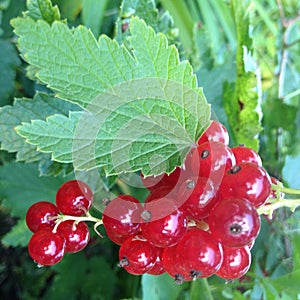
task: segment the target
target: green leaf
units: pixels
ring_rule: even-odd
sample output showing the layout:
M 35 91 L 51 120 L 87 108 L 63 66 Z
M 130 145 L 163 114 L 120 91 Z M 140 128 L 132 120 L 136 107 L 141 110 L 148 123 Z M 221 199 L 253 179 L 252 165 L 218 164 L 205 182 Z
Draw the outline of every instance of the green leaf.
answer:
M 24 14 L 35 20 L 39 20 L 40 19 L 45 20 L 47 23 L 52 24 L 55 20 L 60 20 L 60 13 L 58 7 L 52 5 L 51 0 L 28 0 L 27 3 L 28 11 Z
M 15 86 L 16 68 L 20 65 L 20 61 L 18 55 L 14 46 L 7 40 L 0 39 L 0 68 L 2 76 L 0 76 L 0 105 L 6 104 L 7 101 L 10 95 L 13 93 Z
M 103 0 L 99 2 L 98 0 L 82 0 L 82 19 L 83 25 L 84 25 L 92 30 L 92 31 L 95 36 L 99 36 L 102 22 L 103 21 L 104 13 L 108 4 L 108 0 Z
M 33 119 L 44 119 L 48 116 L 57 113 L 64 114 L 68 114 L 69 110 L 75 110 L 80 108 L 77 106 L 53 97 L 43 93 L 37 93 L 33 99 L 16 99 L 13 106 L 5 106 L 0 109 L 0 129 L 1 133 L 0 139 L 1 145 L 1 149 L 10 152 L 17 152 L 17 160 L 29 162 L 40 160 L 45 156 L 40 153 L 36 152 L 36 147 L 26 143 L 15 131 L 15 127 L 23 122 L 27 122 Z
M 27 227 L 26 223 L 24 219 L 22 219 L 17 222 L 17 224 L 13 226 L 11 230 L 1 239 L 2 244 L 6 246 L 10 246 L 15 247 L 19 246 L 23 247 L 27 246 L 30 238 L 32 234 Z
M 72 31 L 63 24 L 55 22 L 52 27 L 41 21 L 35 22 L 27 18 L 20 18 L 13 21 L 16 33 L 20 35 L 19 43 L 21 51 L 29 62 L 41 68 L 36 76 L 59 92 L 60 97 L 79 104 L 87 109 L 87 113 L 71 113 L 68 119 L 60 114 L 49 117 L 46 122 L 38 120 L 17 127 L 18 133 L 30 143 L 38 146 L 39 151 L 52 153 L 52 159 L 61 162 L 73 162 L 76 169 L 90 169 L 103 166 L 108 175 L 137 171 L 141 169 L 145 175 L 172 171 L 176 165 L 181 165 L 184 157 L 208 124 L 210 112 L 201 88 L 198 88 L 196 78 L 189 63 L 185 61 L 180 63 L 177 50 L 174 46 L 168 46 L 166 36 L 156 33 L 141 20 L 134 18 L 130 22 L 131 42 L 134 57 L 123 47 L 103 35 L 98 44 L 89 30 L 83 27 L 79 27 Z M 36 45 L 33 40 L 42 34 L 48 37 L 48 42 Z M 63 39 L 60 56 L 56 56 L 57 48 L 51 45 L 59 42 Z M 55 55 L 55 65 L 49 62 Z M 32 37 L 32 31 L 38 34 Z M 28 39 L 29 29 L 31 33 Z
M 167 273 L 162 275 L 156 276 L 145 274 L 142 277 L 142 286 L 143 300 L 176 300 L 181 292 L 186 287 L 185 283 L 179 286 L 174 283 L 174 279 L 169 276 Z
M 237 31 L 237 42 L 236 67 L 236 83 L 228 83 L 225 85 L 224 98 L 224 107 L 227 114 L 229 123 L 233 134 L 233 138 L 236 144 L 243 144 L 258 151 L 259 144 L 258 139 L 258 134 L 262 131 L 261 122 L 260 99 L 260 75 L 252 57 L 252 40 L 249 34 L 250 22 L 247 2 L 235 1 L 233 5 L 235 13 L 235 19 Z
M 24 219 L 28 208 L 34 203 L 42 200 L 53 202 L 55 201 L 56 191 L 64 181 L 68 180 L 68 178 L 54 177 L 39 177 L 37 164 L 33 163 L 32 164 L 10 163 L 0 167 L 0 195 L 3 200 L 2 205 L 10 210 L 10 214 L 15 217 L 18 217 Z
M 110 265 L 106 262 L 104 257 L 98 256 L 94 256 L 88 260 L 82 250 L 81 252 L 67 255 L 64 258 L 61 262 L 53 267 L 57 274 L 54 279 L 52 284 L 47 290 L 44 299 L 64 299 L 68 298 L 72 299 L 76 299 L 80 298 L 85 299 L 98 299 L 100 300 L 113 299 L 113 293 L 116 281 L 116 277 Z M 68 279 L 65 281 L 66 274 L 68 274 Z
M 75 21 L 79 14 L 81 10 L 82 6 L 81 0 L 52 0 L 52 3 L 58 5 L 62 18 L 66 18 L 69 21 Z
M 190 292 L 190 300 L 199 300 L 197 299 L 206 300 L 213 300 L 213 297 L 211 293 L 211 289 L 206 278 L 202 278 L 200 279 L 196 279 L 198 280 L 192 282 Z
M 140 1 L 132 0 L 123 0 L 121 6 L 118 19 L 116 25 L 116 39 L 119 43 L 123 43 L 130 48 L 130 42 L 128 38 L 130 34 L 129 28 L 130 18 L 134 16 L 138 17 L 142 19 L 157 32 L 160 32 L 166 35 L 170 44 L 175 43 L 178 36 L 178 31 L 174 27 L 174 23 L 172 18 L 168 12 L 164 12 L 160 13 L 156 6 L 155 0 Z

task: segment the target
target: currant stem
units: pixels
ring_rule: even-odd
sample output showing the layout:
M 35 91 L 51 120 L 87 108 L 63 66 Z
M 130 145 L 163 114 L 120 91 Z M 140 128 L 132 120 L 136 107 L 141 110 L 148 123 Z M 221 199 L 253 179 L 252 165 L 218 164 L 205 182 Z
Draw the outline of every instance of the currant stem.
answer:
M 271 218 L 273 213 L 276 209 L 283 207 L 289 207 L 292 212 L 294 212 L 297 207 L 300 206 L 300 199 L 281 199 L 281 200 L 274 202 L 270 204 L 265 205 L 257 209 L 258 213 L 261 214 L 265 214 L 270 216 Z
M 300 190 L 296 189 L 289 188 L 285 187 L 281 187 L 283 188 L 280 188 L 280 191 L 287 194 L 300 195 Z

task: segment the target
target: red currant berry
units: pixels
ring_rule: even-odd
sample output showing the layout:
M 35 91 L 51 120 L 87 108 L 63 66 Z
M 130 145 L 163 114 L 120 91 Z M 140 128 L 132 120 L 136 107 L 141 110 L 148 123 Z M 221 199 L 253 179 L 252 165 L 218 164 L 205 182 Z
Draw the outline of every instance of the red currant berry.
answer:
M 233 154 L 230 148 L 219 142 L 207 142 L 198 146 L 198 148 L 194 151 L 192 159 L 192 166 L 193 174 L 198 175 L 202 177 L 210 178 L 213 182 L 217 190 L 225 172 L 231 168 L 235 163 L 235 159 Z
M 243 162 L 247 162 L 254 163 L 260 166 L 262 166 L 262 162 L 261 158 L 258 153 L 253 150 L 253 149 L 241 145 L 231 148 L 236 160 L 236 164 L 238 165 Z
M 220 268 L 223 258 L 223 253 L 221 245 L 210 233 L 199 229 L 200 230 L 195 230 L 189 231 L 177 246 L 178 257 L 182 263 L 183 268 L 189 273 L 192 278 L 208 277 L 212 275 Z
M 165 198 L 145 204 L 143 212 L 141 216 L 144 221 L 141 225 L 142 234 L 149 242 L 157 247 L 168 247 L 172 246 L 176 244 L 182 239 L 185 234 L 187 230 L 188 221 L 186 216 L 183 212 L 179 210 L 174 207 L 173 211 L 171 213 L 167 213 L 174 204 L 174 202 Z M 162 214 L 162 218 L 156 218 L 157 214 Z
M 249 249 L 246 245 L 246 247 L 240 248 L 235 248 L 223 247 L 223 260 L 222 264 L 220 268 L 216 273 L 218 276 L 227 280 L 231 280 L 242 277 L 249 269 L 251 264 L 251 254 Z
M 165 271 L 162 261 L 162 256 L 164 249 L 165 248 L 157 248 L 157 257 L 154 265 L 148 272 L 147 270 L 147 274 L 156 275 L 160 275 L 166 272 Z
M 90 239 L 90 236 L 89 229 L 85 222 L 79 222 L 77 225 L 74 221 L 70 220 L 69 220 L 62 222 L 58 225 L 57 229 L 57 233 L 58 233 L 65 238 L 66 244 L 65 252 L 75 253 L 80 251 L 86 247 Z
M 209 126 L 201 136 L 197 142 L 199 146 L 201 144 L 209 141 L 220 142 L 226 145 L 226 147 L 229 143 L 229 135 L 227 130 L 224 125 L 219 122 L 215 120 L 213 120 Z
M 61 261 L 64 255 L 65 251 L 65 244 L 66 246 L 65 240 L 60 234 L 54 233 L 49 229 L 41 229 L 33 234 L 29 242 L 28 246 L 28 250 L 31 257 L 37 263 L 42 266 L 48 266 L 53 265 Z
M 119 195 L 110 202 L 105 208 L 103 212 L 102 218 L 103 224 L 107 232 L 107 236 L 113 236 L 112 240 L 118 244 L 123 240 L 128 238 L 139 233 L 140 229 L 140 217 L 142 209 L 143 208 L 139 201 L 134 197 L 130 195 Z
M 247 200 L 235 198 L 221 200 L 214 208 L 213 208 L 209 216 L 209 227 L 212 234 L 221 244 L 230 247 L 243 247 L 249 244 L 258 235 L 260 227 L 260 219 L 256 210 Z
M 81 181 L 77 180 L 71 180 L 64 183 L 58 190 L 56 196 L 56 204 L 60 211 L 64 214 L 74 216 L 80 216 L 90 209 L 93 199 L 93 195 L 92 191 L 89 186 L 85 183 Z
M 251 163 L 242 163 L 235 166 L 225 173 L 220 188 L 220 196 L 225 199 L 234 197 L 235 198 L 241 198 L 246 199 L 253 205 L 257 208 L 264 204 L 270 195 L 271 193 L 271 181 L 270 177 L 266 171 L 261 167 L 255 164 Z
M 53 203 L 45 201 L 41 201 L 36 203 L 29 207 L 29 208 L 26 214 L 26 223 L 29 229 L 33 232 L 35 232 L 45 227 L 54 227 L 55 223 L 55 220 L 59 213 L 59 210 Z
M 180 209 L 185 212 L 187 216 L 195 220 L 201 220 L 208 215 L 210 211 L 213 207 L 218 201 L 218 197 L 215 188 L 212 182 L 209 178 L 200 177 L 195 179 L 195 177 L 187 180 L 181 186 L 178 192 L 178 204 L 183 203 Z
M 160 186 L 155 189 L 151 190 L 147 197 L 146 196 L 145 203 L 152 202 L 152 201 L 167 197 L 168 198 L 173 197 L 171 198 L 175 198 L 176 193 L 174 189 L 170 191 L 170 190 L 169 186 Z
M 174 245 L 176 246 L 164 248 L 162 256 L 162 260 L 165 271 L 172 277 L 175 279 L 175 283 L 177 284 L 181 284 L 185 281 L 189 281 L 193 279 L 190 277 L 190 273 L 185 270 L 182 266 L 182 261 L 178 259 L 177 245 Z
M 144 177 L 142 173 L 141 174 L 141 179 L 144 185 L 147 189 L 151 190 L 155 189 L 160 186 L 168 186 L 171 191 L 176 185 L 180 176 L 181 171 L 179 167 L 176 167 L 173 172 L 169 174 L 164 173 L 160 175 L 156 176 L 150 176 Z
M 145 273 L 149 271 L 153 267 L 155 263 L 157 258 L 158 252 L 157 248 L 152 245 L 146 240 L 139 236 L 137 237 L 132 237 L 127 239 L 121 246 L 119 252 L 119 258 L 120 262 L 119 265 L 125 269 L 129 273 L 135 275 L 140 275 Z

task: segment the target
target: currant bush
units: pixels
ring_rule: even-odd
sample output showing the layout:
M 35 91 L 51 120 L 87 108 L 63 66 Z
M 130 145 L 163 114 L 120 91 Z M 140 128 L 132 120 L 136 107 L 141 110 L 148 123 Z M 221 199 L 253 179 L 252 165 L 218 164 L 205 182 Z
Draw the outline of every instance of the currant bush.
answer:
M 251 262 L 251 249 L 260 230 L 260 214 L 271 211 L 285 195 L 286 190 L 278 180 L 270 176 L 263 167 L 258 153 L 242 145 L 229 148 L 229 137 L 226 128 L 219 122 L 213 121 L 197 142 L 196 147 L 190 150 L 181 168 L 177 166 L 172 173 L 146 177 L 140 173 L 140 179 L 149 193 L 143 204 L 136 198 L 128 194 L 122 194 L 109 201 L 105 201 L 105 207 L 101 219 L 93 217 L 90 213 L 93 197 L 93 192 L 87 184 L 78 180 L 71 180 L 63 184 L 58 190 L 56 196 L 56 205 L 46 201 L 37 202 L 28 209 L 26 216 L 27 227 L 34 233 L 28 246 L 30 256 L 40 265 L 48 266 L 58 263 L 67 252 L 71 253 L 81 251 L 87 246 L 90 239 L 90 232 L 86 222 L 93 222 L 95 231 L 101 236 L 96 227 L 103 224 L 108 238 L 119 246 L 119 266 L 131 274 L 138 275 L 145 274 L 158 275 L 168 273 L 178 285 L 183 282 L 216 275 L 228 281 L 242 277 L 249 269 Z

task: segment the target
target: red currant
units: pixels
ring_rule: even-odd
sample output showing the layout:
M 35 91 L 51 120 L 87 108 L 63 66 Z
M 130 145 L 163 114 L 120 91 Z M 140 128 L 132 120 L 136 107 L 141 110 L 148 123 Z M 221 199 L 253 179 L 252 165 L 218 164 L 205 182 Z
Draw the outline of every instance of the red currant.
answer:
M 165 248 L 157 248 L 157 257 L 154 266 L 146 273 L 153 275 L 160 275 L 166 272 L 165 271 L 162 261 L 162 256 L 164 249 Z
M 218 202 L 218 196 L 212 182 L 209 178 L 200 177 L 198 178 L 192 178 L 185 181 L 181 186 L 178 193 L 178 204 L 183 203 L 179 210 L 186 212 L 187 216 L 195 220 L 201 220 L 208 215 L 213 206 Z
M 140 275 L 145 273 L 149 271 L 153 267 L 155 263 L 157 258 L 158 252 L 157 248 L 149 243 L 148 241 L 138 235 L 137 237 L 131 237 L 124 241 L 120 248 L 119 253 L 119 257 L 120 261 L 119 265 L 125 269 L 129 273 L 135 275 Z
M 250 243 L 258 235 L 260 227 L 260 219 L 256 210 L 247 200 L 235 198 L 221 200 L 214 208 L 213 208 L 209 216 L 209 227 L 213 236 L 224 245 L 228 247 L 243 247 Z
M 53 203 L 45 201 L 41 201 L 36 203 L 29 207 L 29 208 L 26 214 L 26 223 L 29 229 L 33 232 L 35 232 L 45 227 L 54 227 L 55 223 L 55 220 L 59 213 L 59 209 Z
M 176 244 L 182 239 L 185 234 L 187 230 L 188 221 L 186 216 L 183 212 L 179 210 L 174 207 L 173 212 L 167 213 L 174 204 L 174 202 L 165 198 L 147 203 L 144 208 L 145 208 L 142 214 L 142 219 L 145 221 L 141 225 L 142 234 L 149 242 L 157 247 L 168 247 L 172 246 Z M 159 213 L 163 216 L 160 218 L 155 218 Z
M 240 145 L 232 148 L 231 149 L 234 155 L 236 160 L 236 164 L 238 165 L 243 162 L 247 162 L 254 163 L 260 166 L 262 166 L 262 161 L 258 153 L 253 150 L 253 149 Z
M 174 245 L 176 246 L 164 248 L 162 256 L 162 260 L 165 271 L 172 277 L 175 278 L 175 282 L 176 284 L 180 284 L 184 282 L 184 281 L 188 281 L 192 280 L 192 277 L 190 277 L 190 273 L 185 270 L 182 266 L 182 261 L 178 259 L 177 245 Z
M 64 183 L 58 190 L 56 196 L 56 204 L 60 211 L 64 214 L 74 216 L 80 216 L 90 209 L 93 199 L 93 195 L 92 191 L 89 186 L 85 183 L 81 181 L 77 180 L 71 180 Z
M 221 245 L 210 233 L 200 229 L 198 230 L 193 230 L 189 231 L 177 246 L 178 258 L 180 260 L 183 267 L 189 273 L 192 278 L 208 277 L 212 275 L 220 268 L 223 258 L 223 253 Z
M 219 122 L 215 120 L 213 120 L 209 126 L 201 136 L 198 141 L 198 145 L 209 141 L 220 142 L 226 145 L 226 147 L 229 143 L 229 135 L 227 130 L 224 125 Z
M 252 163 L 247 163 L 246 162 L 236 165 L 228 171 L 226 173 L 223 178 L 220 188 L 220 196 L 225 199 L 234 197 L 246 199 L 253 205 L 257 208 L 264 204 L 270 195 L 271 193 L 271 181 L 270 177 L 266 171 L 261 167 L 257 165 Z
M 231 168 L 235 163 L 235 159 L 233 154 L 230 148 L 219 142 L 207 142 L 198 146 L 198 147 L 194 152 L 192 158 L 192 166 L 193 174 L 198 175 L 202 177 L 210 178 L 213 182 L 217 190 L 223 177 L 225 172 Z
M 141 178 L 143 183 L 145 187 L 151 190 L 155 189 L 160 186 L 168 186 L 170 191 L 171 190 L 175 187 L 180 176 L 181 171 L 179 167 L 176 167 L 173 172 L 169 174 L 164 173 L 160 175 L 156 176 L 150 176 L 144 177 L 142 173 L 141 174 Z
M 77 225 L 74 221 L 70 220 L 69 220 L 62 222 L 58 225 L 57 229 L 57 233 L 64 237 L 66 242 L 66 246 L 65 251 L 68 252 L 73 253 L 78 252 L 85 248 L 89 241 L 90 237 L 89 229 L 85 222 L 79 222 Z
M 248 246 L 241 248 L 234 248 L 224 247 L 223 245 L 223 260 L 222 264 L 220 268 L 216 273 L 219 277 L 229 280 L 230 280 L 242 277 L 249 269 L 251 264 L 251 254 Z
M 142 206 L 138 200 L 134 197 L 130 195 L 119 195 L 110 202 L 105 208 L 103 212 L 102 218 L 103 224 L 107 232 L 107 236 L 113 236 L 112 240 L 118 244 L 129 237 L 137 234 L 140 230 L 140 217 L 142 209 Z
M 29 242 L 28 246 L 28 250 L 31 257 L 37 263 L 42 266 L 48 266 L 53 265 L 61 261 L 64 255 L 65 251 L 65 244 L 66 246 L 65 240 L 61 235 L 52 232 L 51 229 L 41 229 L 33 234 Z

